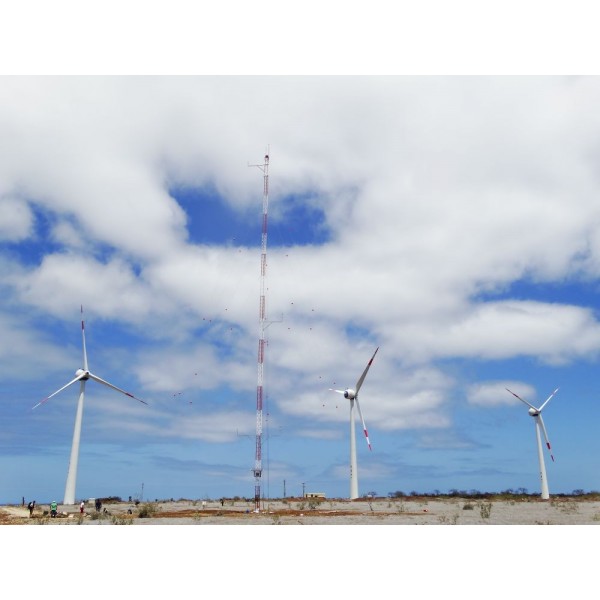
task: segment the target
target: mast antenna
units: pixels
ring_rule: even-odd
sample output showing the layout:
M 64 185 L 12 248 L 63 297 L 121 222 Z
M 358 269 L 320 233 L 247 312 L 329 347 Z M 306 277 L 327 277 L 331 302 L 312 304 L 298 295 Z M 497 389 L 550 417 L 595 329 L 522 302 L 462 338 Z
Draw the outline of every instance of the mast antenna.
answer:
M 269 160 L 269 150 L 268 147 L 262 165 L 247 165 L 257 167 L 263 171 L 263 183 L 262 222 L 261 245 L 260 295 L 259 302 L 259 330 L 258 353 L 258 377 L 256 399 L 256 431 L 255 460 L 253 472 L 255 483 L 255 512 L 259 512 L 261 499 L 262 455 L 264 376 L 264 366 L 266 345 L 265 332 L 268 326 L 266 314 L 266 295 L 267 244 L 268 205 L 269 197 L 269 178 L 268 174 Z

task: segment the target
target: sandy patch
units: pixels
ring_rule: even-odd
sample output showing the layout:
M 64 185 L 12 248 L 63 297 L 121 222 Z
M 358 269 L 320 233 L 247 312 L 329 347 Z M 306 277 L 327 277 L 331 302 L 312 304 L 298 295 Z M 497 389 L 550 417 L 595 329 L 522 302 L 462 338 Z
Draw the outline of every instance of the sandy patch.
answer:
M 33 518 L 29 518 L 29 510 L 20 506 L 0 506 L 0 524 L 102 525 L 369 525 L 600 525 L 600 501 L 575 498 L 552 498 L 548 501 L 531 498 L 527 500 L 474 500 L 466 498 L 433 499 L 412 497 L 403 499 L 385 499 L 348 501 L 344 500 L 325 500 L 317 504 L 301 499 L 264 501 L 259 512 L 255 512 L 253 503 L 227 500 L 222 504 L 218 501 L 164 501 L 136 504 L 126 502 L 105 504 L 99 514 L 91 505 L 81 517 L 78 506 L 59 506 L 59 517 L 49 518 L 49 505 L 36 505 Z

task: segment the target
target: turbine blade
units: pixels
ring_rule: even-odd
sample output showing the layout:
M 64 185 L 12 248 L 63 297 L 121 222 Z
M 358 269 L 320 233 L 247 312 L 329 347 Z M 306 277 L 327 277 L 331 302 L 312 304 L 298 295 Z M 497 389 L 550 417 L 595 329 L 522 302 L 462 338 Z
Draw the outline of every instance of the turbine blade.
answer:
M 550 395 L 542 405 L 539 409 L 539 412 L 541 412 L 546 405 L 550 400 L 557 392 L 559 388 L 556 388 Z
M 329 388 L 329 391 L 333 391 L 341 394 L 343 394 L 346 392 L 343 390 L 341 390 Z
M 511 389 L 505 388 L 507 391 L 527 405 L 531 408 L 537 411 L 538 411 L 538 409 L 527 401 L 522 398 L 515 393 L 510 390 Z
M 376 355 L 379 348 L 378 346 L 374 353 L 367 365 L 356 385 L 355 392 L 357 396 L 359 391 L 362 385 L 368 371 Z
M 82 336 L 83 356 L 83 360 L 84 364 L 83 367 L 84 371 L 88 371 L 88 365 L 86 348 L 85 337 L 84 325 L 83 312 L 83 308 L 81 304 L 81 312 L 82 318 L 81 322 Z
M 554 462 L 554 457 L 552 453 L 551 447 L 548 436 L 543 419 L 541 414 L 538 414 L 539 421 L 543 432 L 548 450 L 549 450 L 552 461 Z
M 361 412 L 360 405 L 358 401 L 358 398 L 355 398 L 356 407 L 357 407 L 359 415 L 360 416 L 366 441 L 370 450 L 372 450 L 369 438 L 368 433 L 364 419 Z
M 147 402 L 120 388 L 89 372 L 89 378 L 90 378 L 97 382 L 107 386 L 117 391 L 122 393 L 127 396 L 147 405 Z
M 79 376 L 78 376 L 62 387 L 36 404 L 37 405 L 33 406 L 31 410 L 33 410 L 39 406 L 44 403 L 52 397 L 56 395 L 74 383 L 80 380 L 84 374 L 83 374 Z

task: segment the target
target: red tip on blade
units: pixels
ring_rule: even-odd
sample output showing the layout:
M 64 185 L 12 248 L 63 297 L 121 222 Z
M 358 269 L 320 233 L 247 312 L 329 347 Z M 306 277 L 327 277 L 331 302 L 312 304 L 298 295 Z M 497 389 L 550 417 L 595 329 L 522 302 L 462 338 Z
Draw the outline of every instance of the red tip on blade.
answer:
M 364 429 L 364 432 L 369 449 L 370 450 L 372 450 L 370 442 L 368 435 L 368 433 L 366 429 Z
M 554 463 L 554 458 L 552 453 L 551 451 L 551 447 L 549 442 L 547 442 L 547 447 L 551 454 L 551 458 Z
M 31 410 L 33 410 L 44 403 L 49 399 L 47 398 L 45 398 L 39 402 L 34 406 L 33 406 Z
M 368 364 L 368 366 L 372 366 L 371 365 L 379 348 L 378 346 L 375 352 L 370 360 Z
M 124 392 L 127 396 L 132 398 L 146 405 L 148 405 L 149 404 L 145 401 L 141 399 L 136 397 L 132 394 L 128 392 Z

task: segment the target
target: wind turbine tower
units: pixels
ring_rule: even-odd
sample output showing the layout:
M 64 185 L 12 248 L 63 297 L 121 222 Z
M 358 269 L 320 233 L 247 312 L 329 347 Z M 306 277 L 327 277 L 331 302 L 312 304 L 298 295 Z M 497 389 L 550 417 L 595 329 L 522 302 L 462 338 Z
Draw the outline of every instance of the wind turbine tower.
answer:
M 260 511 L 261 491 L 262 463 L 263 406 L 264 384 L 264 365 L 266 345 L 265 332 L 268 325 L 266 315 L 266 281 L 267 259 L 267 230 L 268 218 L 269 184 L 268 170 L 269 164 L 268 150 L 262 165 L 249 165 L 259 167 L 263 172 L 263 183 L 262 222 L 261 245 L 260 287 L 259 310 L 258 372 L 256 400 L 256 431 L 255 460 L 253 472 L 255 481 L 255 512 Z
M 90 372 L 88 364 L 85 335 L 85 328 L 83 316 L 83 307 L 81 307 L 81 323 L 83 358 L 83 367 L 78 369 L 75 373 L 75 378 L 68 383 L 33 406 L 32 410 L 45 403 L 45 402 L 73 384 L 79 382 L 80 385 L 71 451 L 63 504 L 66 505 L 71 505 L 75 504 L 76 485 L 80 444 L 86 382 L 90 380 L 95 381 L 142 403 L 147 405 L 147 402 L 120 388 Z
M 356 384 L 355 388 L 349 388 L 342 390 L 330 388 L 330 390 L 341 394 L 350 401 L 350 499 L 356 499 L 359 497 L 358 486 L 358 476 L 356 446 L 355 419 L 354 409 L 356 405 L 362 424 L 363 430 L 369 450 L 371 450 L 371 446 L 365 422 L 360 407 L 358 396 L 359 391 L 378 351 L 379 347 L 377 347 L 374 353 Z
M 538 408 L 512 391 L 506 388 L 507 391 L 529 407 L 528 413 L 534 420 L 535 424 L 537 448 L 541 487 L 541 498 L 547 501 L 550 497 L 546 469 L 544 459 L 542 443 L 542 434 L 544 436 L 547 448 L 550 453 L 552 461 L 554 461 L 554 457 L 552 453 L 551 447 L 546 428 L 541 413 L 553 396 L 559 391 L 557 387 L 542 405 Z

